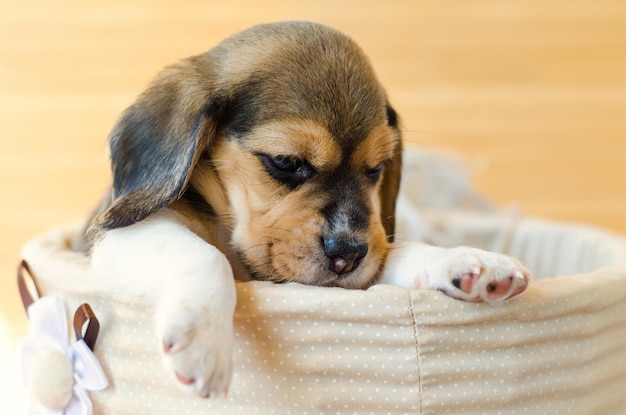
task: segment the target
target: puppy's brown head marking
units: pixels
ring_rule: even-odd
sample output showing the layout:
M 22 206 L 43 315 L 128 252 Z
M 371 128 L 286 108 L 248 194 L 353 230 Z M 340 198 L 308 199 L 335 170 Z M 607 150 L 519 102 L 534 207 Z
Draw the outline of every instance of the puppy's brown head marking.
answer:
M 231 245 L 254 278 L 348 287 L 365 287 L 373 282 L 386 255 L 387 242 L 393 239 L 395 200 L 398 192 L 401 144 L 397 118 L 365 55 L 351 39 L 331 28 L 311 22 L 284 22 L 257 26 L 230 37 L 205 54 L 190 58 L 164 70 L 119 120 L 110 137 L 113 178 L 113 204 L 93 222 L 93 230 L 107 230 L 132 224 L 169 205 L 201 220 L 208 228 L 217 226 L 228 230 Z M 206 202 L 206 209 L 197 209 L 199 202 Z

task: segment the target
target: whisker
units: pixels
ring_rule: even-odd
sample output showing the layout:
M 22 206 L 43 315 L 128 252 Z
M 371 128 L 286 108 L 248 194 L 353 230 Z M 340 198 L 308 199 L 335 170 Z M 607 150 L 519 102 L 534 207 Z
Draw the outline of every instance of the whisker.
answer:
M 275 282 L 285 282 L 289 280 L 284 277 L 280 276 L 280 270 L 285 269 L 288 265 L 285 263 L 278 267 L 278 268 L 274 267 L 270 273 L 270 278 Z
M 251 268 L 255 269 L 266 267 L 272 264 L 272 258 L 269 256 L 263 256 L 265 257 L 258 258 L 253 261 L 247 261 L 247 263 Z
M 264 243 L 258 243 L 260 244 L 256 244 L 252 245 L 240 250 L 241 253 L 245 253 L 250 250 L 256 248 L 260 247 L 264 247 L 268 245 Z

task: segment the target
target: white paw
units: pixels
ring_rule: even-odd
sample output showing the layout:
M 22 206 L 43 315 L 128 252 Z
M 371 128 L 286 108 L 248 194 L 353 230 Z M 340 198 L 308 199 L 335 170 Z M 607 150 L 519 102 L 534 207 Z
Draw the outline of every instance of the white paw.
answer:
M 381 283 L 393 284 L 407 287 L 439 290 L 451 297 L 467 301 L 483 301 L 493 303 L 500 302 L 521 294 L 529 285 L 531 274 L 518 260 L 504 255 L 466 247 L 447 249 L 414 243 L 395 246 L 390 252 L 383 274 Z
M 205 398 L 226 395 L 232 376 L 232 354 L 234 338 L 232 314 L 225 313 L 221 310 L 211 309 L 209 307 L 191 308 L 181 305 L 180 309 L 172 312 L 160 319 L 160 328 L 159 333 L 162 344 L 165 366 L 169 368 L 183 388 L 192 393 Z
M 187 226 L 183 217 L 170 210 L 166 209 L 145 220 L 130 226 L 109 231 L 94 247 L 91 258 L 95 270 L 113 286 L 123 291 L 145 295 L 157 304 L 157 333 L 166 366 L 184 389 L 203 397 L 221 395 L 227 390 L 232 376 L 232 351 L 234 340 L 233 321 L 236 299 L 236 289 L 231 267 L 224 254 L 192 232 Z
M 428 272 L 431 288 L 439 290 L 452 297 L 467 301 L 483 301 L 493 303 L 500 302 L 521 294 L 528 286 L 531 277 L 529 271 L 516 259 L 503 255 L 470 248 L 456 248 L 449 251 L 428 267 Z

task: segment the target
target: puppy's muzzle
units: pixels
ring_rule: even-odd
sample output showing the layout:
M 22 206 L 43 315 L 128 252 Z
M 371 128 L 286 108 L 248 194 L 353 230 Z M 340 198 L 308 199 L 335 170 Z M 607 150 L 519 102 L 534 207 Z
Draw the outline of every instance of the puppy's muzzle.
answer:
M 322 238 L 322 242 L 325 255 L 329 258 L 329 269 L 339 275 L 346 274 L 355 270 L 360 264 L 368 252 L 368 244 L 351 238 L 338 236 L 328 236 Z

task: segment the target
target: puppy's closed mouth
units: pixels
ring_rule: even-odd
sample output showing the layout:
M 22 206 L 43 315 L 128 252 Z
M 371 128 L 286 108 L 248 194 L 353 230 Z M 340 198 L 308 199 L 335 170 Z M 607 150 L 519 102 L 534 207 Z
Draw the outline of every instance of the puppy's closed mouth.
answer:
M 274 253 L 272 249 L 273 242 L 262 247 L 258 246 L 238 253 L 248 270 L 251 279 L 278 283 L 297 282 L 312 285 L 358 289 L 366 288 L 373 284 L 374 276 L 378 271 L 377 267 L 372 267 L 367 257 L 367 244 L 359 244 L 351 251 L 344 250 L 340 253 L 334 243 L 327 240 L 323 250 L 314 250 L 309 252 L 305 249 L 297 250 L 302 253 L 289 259 L 285 257 L 289 254 L 282 252 Z M 258 252 L 264 249 L 265 253 L 255 258 L 253 253 L 254 249 Z M 376 259 L 371 263 L 379 263 Z

